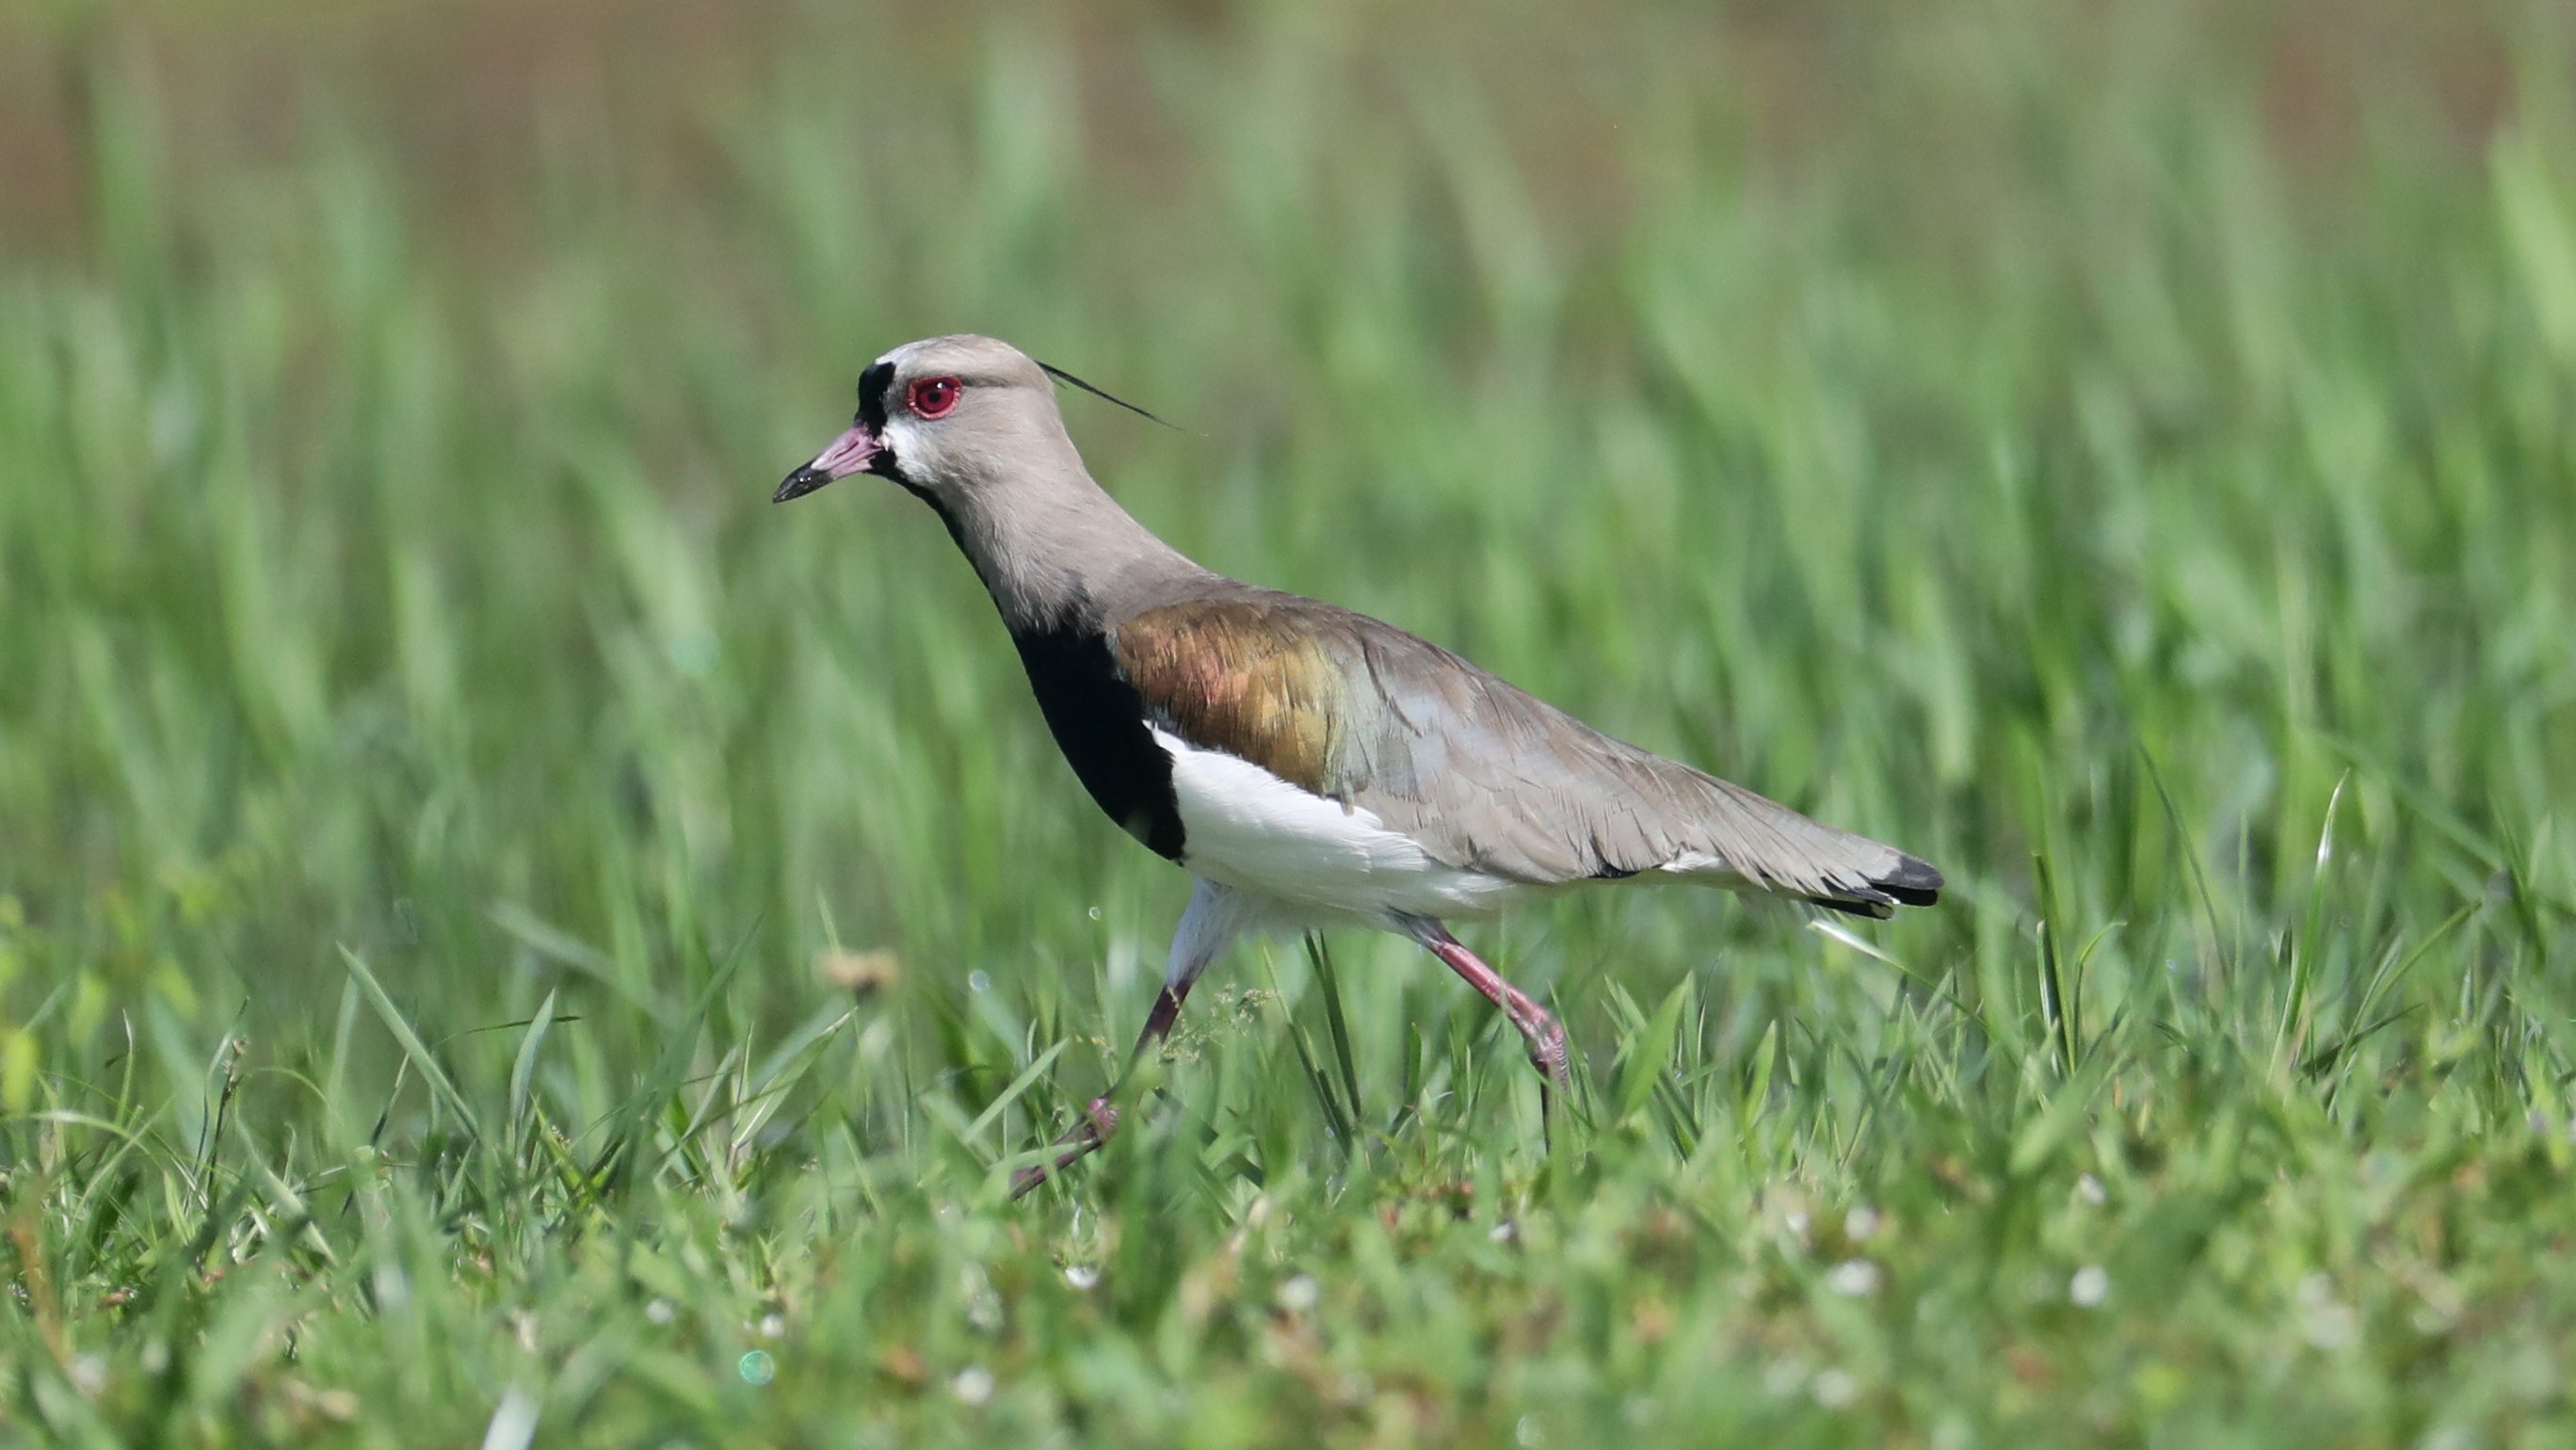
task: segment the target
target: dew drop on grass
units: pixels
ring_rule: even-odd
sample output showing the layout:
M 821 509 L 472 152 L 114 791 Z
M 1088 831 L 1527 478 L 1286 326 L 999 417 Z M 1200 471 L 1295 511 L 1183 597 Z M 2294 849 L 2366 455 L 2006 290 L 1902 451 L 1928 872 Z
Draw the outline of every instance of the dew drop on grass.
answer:
M 775 1377 L 775 1361 L 767 1351 L 751 1350 L 741 1356 L 737 1367 L 739 1375 L 744 1382 L 755 1387 L 766 1387 Z
M 989 1400 L 995 1388 L 994 1376 L 980 1365 L 971 1365 L 959 1372 L 952 1381 L 952 1393 L 961 1403 L 971 1406 L 980 1406 Z
M 991 978 L 987 972 L 978 969 L 971 972 L 967 980 L 970 991 L 980 994 L 988 991 L 991 986 Z

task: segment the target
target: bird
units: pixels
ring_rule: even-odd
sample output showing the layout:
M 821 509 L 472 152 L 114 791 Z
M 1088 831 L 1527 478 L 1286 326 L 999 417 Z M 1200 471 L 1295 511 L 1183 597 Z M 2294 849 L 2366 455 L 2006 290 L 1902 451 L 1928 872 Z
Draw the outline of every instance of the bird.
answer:
M 1046 725 L 1081 785 L 1113 823 L 1195 879 L 1169 948 L 1164 981 L 1134 1047 L 1139 1057 L 1169 1035 L 1195 982 L 1239 938 L 1358 926 L 1410 938 L 1487 998 L 1519 1033 L 1545 1094 L 1570 1087 L 1569 1039 L 1557 1017 L 1464 945 L 1448 926 L 1598 883 L 1688 883 L 1776 897 L 1871 919 L 1936 903 L 1944 875 L 1919 856 L 1813 820 L 1748 789 L 1610 737 L 1457 655 L 1393 625 L 1328 603 L 1232 579 L 1197 564 L 1134 518 L 1091 476 L 1057 406 L 1057 381 L 1143 411 L 992 337 L 962 334 L 914 340 L 882 355 L 860 373 L 852 425 L 775 489 L 782 504 L 861 472 L 887 480 L 929 505 L 978 575 L 1006 626 Z M 1022 1195 L 1109 1139 L 1119 1112 L 1105 1093 L 1012 1186 Z

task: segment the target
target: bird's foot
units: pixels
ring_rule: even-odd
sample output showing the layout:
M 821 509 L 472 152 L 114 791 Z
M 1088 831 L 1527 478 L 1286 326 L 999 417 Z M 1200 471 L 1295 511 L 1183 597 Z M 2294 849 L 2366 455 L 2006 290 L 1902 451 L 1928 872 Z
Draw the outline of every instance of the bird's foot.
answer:
M 1549 1086 L 1569 1091 L 1571 1087 L 1571 1052 L 1567 1033 L 1556 1017 L 1532 1003 L 1533 1020 L 1515 1021 L 1523 1032 L 1527 1043 L 1529 1060 Z
M 1065 1151 L 1055 1154 L 1049 1162 L 1023 1168 L 1014 1174 L 1011 1190 L 1013 1200 L 1022 1197 L 1059 1171 L 1102 1146 L 1115 1131 L 1119 1116 L 1118 1110 L 1107 1095 L 1092 1099 L 1085 1107 L 1083 1118 L 1058 1138 L 1054 1146 Z
M 1533 1018 L 1514 1012 L 1513 1021 L 1523 1030 L 1531 1064 L 1541 1074 L 1540 1089 L 1544 1149 L 1552 1154 L 1558 1094 L 1571 1095 L 1571 1051 L 1566 1031 L 1553 1015 L 1529 1002 Z

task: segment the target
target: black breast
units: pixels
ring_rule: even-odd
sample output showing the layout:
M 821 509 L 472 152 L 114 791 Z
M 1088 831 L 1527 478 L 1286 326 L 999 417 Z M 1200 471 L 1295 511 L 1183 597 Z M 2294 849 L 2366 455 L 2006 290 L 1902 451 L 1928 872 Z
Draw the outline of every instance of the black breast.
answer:
M 1014 629 L 1013 636 L 1042 713 L 1060 749 L 1094 800 L 1115 822 L 1160 855 L 1178 862 L 1183 852 L 1184 832 L 1173 784 L 1170 757 L 1151 737 L 1141 696 L 1119 674 L 1107 635 L 1098 629 L 1066 620 L 1040 628 Z

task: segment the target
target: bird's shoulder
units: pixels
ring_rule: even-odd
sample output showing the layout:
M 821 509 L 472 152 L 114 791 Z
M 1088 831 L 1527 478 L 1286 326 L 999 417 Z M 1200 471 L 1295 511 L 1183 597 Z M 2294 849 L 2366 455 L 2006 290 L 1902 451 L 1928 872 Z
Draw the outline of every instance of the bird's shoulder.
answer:
M 1159 603 L 1118 621 L 1110 631 L 1113 655 L 1156 723 L 1194 746 L 1238 755 L 1312 791 L 1342 799 L 1419 789 L 1426 749 L 1454 769 L 1451 746 L 1465 756 L 1490 743 L 1517 757 L 1544 739 L 1562 749 L 1627 749 L 1470 661 L 1395 625 L 1346 608 L 1298 595 L 1219 579 L 1184 599 Z
M 1145 607 L 1114 623 L 1107 633 L 1120 674 L 1140 694 L 1151 723 L 1193 746 L 1237 756 L 1317 794 L 1339 794 L 1338 756 L 1355 718 L 1374 709 L 1354 686 L 1353 666 L 1366 657 L 1370 636 L 1402 634 L 1380 621 L 1303 596 L 1215 579 L 1183 598 Z

